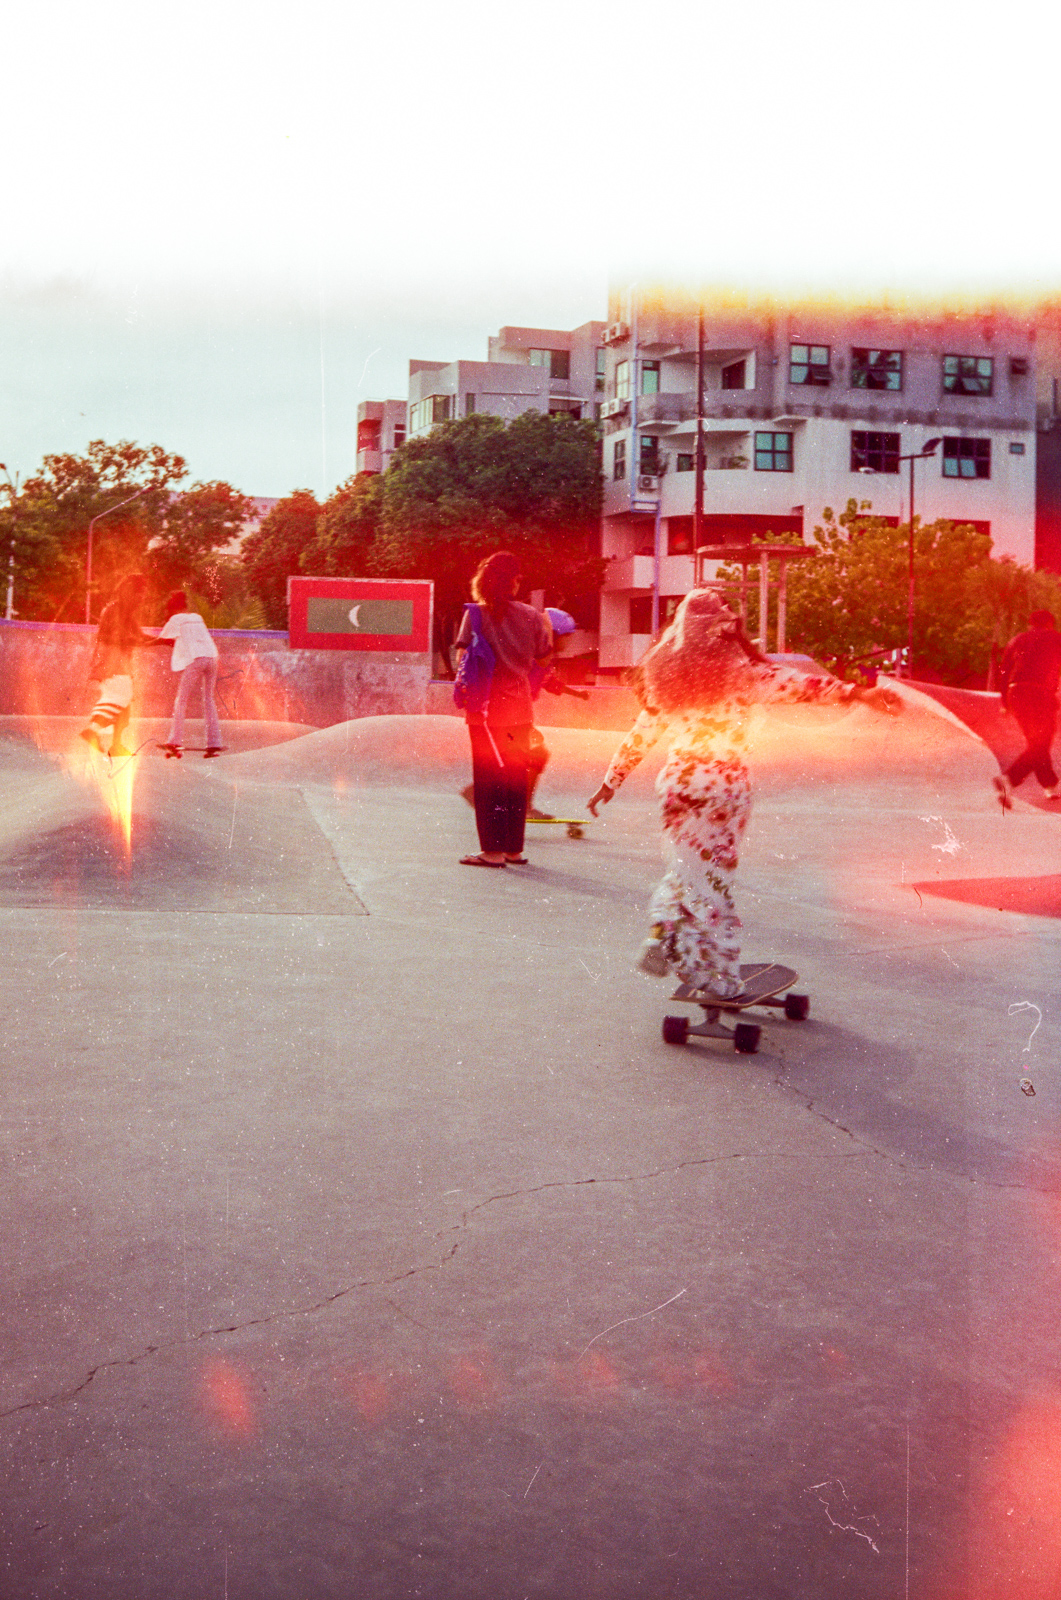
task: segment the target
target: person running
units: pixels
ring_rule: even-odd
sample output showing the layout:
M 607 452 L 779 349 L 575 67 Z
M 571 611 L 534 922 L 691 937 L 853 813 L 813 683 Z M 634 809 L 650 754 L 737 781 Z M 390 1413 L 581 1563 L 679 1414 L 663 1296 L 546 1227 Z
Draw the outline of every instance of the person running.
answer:
M 1031 612 L 1028 630 L 1015 636 L 1006 647 L 1000 663 L 1001 703 L 1016 719 L 1025 738 L 1026 747 L 1003 774 L 992 779 L 1004 811 L 1011 808 L 1013 791 L 1033 772 L 1050 800 L 1061 798 L 1058 776 L 1051 759 L 1051 748 L 1056 731 L 1058 708 L 1057 695 L 1061 672 L 1061 639 L 1054 614 L 1044 609 Z
M 166 622 L 153 644 L 173 642 L 171 669 L 180 674 L 168 740 L 162 747 L 168 755 L 179 758 L 183 755 L 184 721 L 190 700 L 198 689 L 202 694 L 206 741 L 205 758 L 214 758 L 222 753 L 221 733 L 215 699 L 218 665 L 218 649 L 201 615 L 189 609 L 185 591 L 175 591 L 166 602 Z
M 100 614 L 94 651 L 89 671 L 89 683 L 99 682 L 97 699 L 88 723 L 78 735 L 97 751 L 113 759 L 131 755 L 122 740 L 131 715 L 133 651 L 138 647 L 152 645 L 155 640 L 140 625 L 139 617 L 147 587 L 147 579 L 140 573 L 129 574 L 120 581 L 112 599 Z
M 514 599 L 521 580 L 519 559 L 502 550 L 483 560 L 472 581 L 472 596 L 480 607 L 482 630 L 495 658 L 486 712 L 468 709 L 466 717 L 472 749 L 473 795 L 480 852 L 460 858 L 463 865 L 502 869 L 508 864 L 525 864 L 523 852 L 533 720 L 533 709 L 529 674 L 535 663 L 545 660 L 551 652 L 550 634 L 539 611 Z M 467 609 L 454 645 L 460 655 L 472 645 L 473 627 L 471 614 Z
M 632 730 L 613 756 L 603 782 L 587 804 L 594 817 L 665 730 L 671 729 L 670 753 L 655 785 L 661 800 L 665 875 L 650 901 L 651 936 L 642 948 L 638 966 L 652 975 L 664 976 L 671 970 L 693 988 L 730 1000 L 740 994 L 740 928 L 732 893 L 740 843 L 750 815 L 751 793 L 746 758 L 750 712 L 757 702 L 865 703 L 881 711 L 898 712 L 902 702 L 892 690 L 866 689 L 770 662 L 743 635 L 738 619 L 712 590 L 694 590 L 682 600 L 671 623 L 637 667 L 633 684 L 642 708 Z

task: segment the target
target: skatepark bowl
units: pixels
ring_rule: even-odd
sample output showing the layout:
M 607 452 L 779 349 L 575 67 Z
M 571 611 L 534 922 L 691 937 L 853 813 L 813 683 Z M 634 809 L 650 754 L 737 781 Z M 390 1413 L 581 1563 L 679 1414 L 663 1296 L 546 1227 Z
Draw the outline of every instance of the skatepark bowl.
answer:
M 1061 1221 L 1057 996 L 1061 949 L 1056 813 L 1030 793 L 1004 815 L 992 792 L 992 732 L 906 686 L 897 719 L 856 708 L 779 708 L 761 720 L 752 760 L 755 806 L 737 877 L 745 959 L 791 965 L 811 1003 L 806 1022 L 767 1014 L 754 1056 L 705 1038 L 670 1046 L 660 1036 L 673 985 L 634 970 L 659 861 L 655 750 L 581 838 L 535 829 L 527 867 L 472 873 L 457 863 L 475 844 L 466 731 L 453 716 L 371 717 L 333 727 L 228 722 L 221 759 L 163 759 L 164 722 L 133 721 L 128 776 L 84 747 L 74 718 L 0 718 L 0 915 L 5 923 L 2 1362 L 3 1594 L 22 1600 L 319 1600 L 568 1600 L 687 1596 L 703 1600 L 1014 1600 L 1061 1593 L 1061 1353 L 1056 1312 Z M 537 802 L 559 816 L 580 818 L 620 736 L 587 728 L 545 728 L 551 758 Z

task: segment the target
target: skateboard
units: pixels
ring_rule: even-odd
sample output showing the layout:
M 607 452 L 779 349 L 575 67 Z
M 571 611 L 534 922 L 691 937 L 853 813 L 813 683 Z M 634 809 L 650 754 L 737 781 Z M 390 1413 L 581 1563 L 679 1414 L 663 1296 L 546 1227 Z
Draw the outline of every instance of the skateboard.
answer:
M 179 747 L 162 743 L 156 746 L 162 751 L 167 759 L 181 759 L 185 752 L 203 753 L 205 757 L 211 754 L 215 755 L 223 752 L 224 747 L 197 747 L 183 746 Z
M 808 995 L 785 993 L 799 978 L 794 970 L 776 963 L 756 963 L 740 967 L 744 990 L 738 997 L 728 1000 L 704 990 L 697 990 L 684 983 L 672 994 L 671 999 L 700 1006 L 704 1014 L 702 1023 L 692 1024 L 686 1015 L 668 1015 L 663 1019 L 662 1038 L 669 1044 L 684 1044 L 692 1037 L 732 1039 L 735 1050 L 740 1053 L 756 1053 L 762 1031 L 758 1024 L 740 1021 L 731 1029 L 718 1021 L 722 1013 L 739 1014 L 750 1006 L 774 1007 L 783 1010 L 788 1020 L 803 1021 L 809 1014 L 810 1004 Z
M 576 819 L 556 817 L 537 817 L 527 816 L 526 825 L 548 825 L 565 826 L 569 837 L 575 839 L 583 839 L 585 830 L 591 819 Z

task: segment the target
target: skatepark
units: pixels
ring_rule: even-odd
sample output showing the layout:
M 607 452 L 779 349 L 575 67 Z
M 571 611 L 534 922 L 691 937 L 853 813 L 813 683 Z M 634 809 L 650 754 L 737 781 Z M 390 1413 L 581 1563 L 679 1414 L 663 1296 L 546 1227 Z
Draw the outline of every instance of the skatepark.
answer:
M 990 789 L 997 756 L 953 711 L 907 687 L 898 719 L 850 708 L 779 708 L 764 720 L 754 755 L 755 808 L 737 880 L 746 959 L 785 961 L 811 1000 L 806 1022 L 766 1016 L 758 1054 L 661 1038 L 671 985 L 633 969 L 660 860 L 651 756 L 577 841 L 557 827 L 531 833 L 528 866 L 476 873 L 456 864 L 475 843 L 465 728 L 452 716 L 371 716 L 321 729 L 273 722 L 229 723 L 222 759 L 163 761 L 164 722 L 133 721 L 136 755 L 124 777 L 78 742 L 75 717 L 0 718 L 0 914 L 6 927 L 2 1433 L 4 1523 L 0 1594 L 44 1600 L 262 1600 L 531 1600 L 688 1596 L 724 1600 L 998 1600 L 1056 1593 L 1061 1577 L 1061 1339 L 1056 1322 L 1061 1175 L 1056 998 L 1061 952 L 1060 808 L 1037 804 L 1034 782 L 1005 816 Z M 613 731 L 554 727 L 539 804 L 580 817 L 620 736 Z

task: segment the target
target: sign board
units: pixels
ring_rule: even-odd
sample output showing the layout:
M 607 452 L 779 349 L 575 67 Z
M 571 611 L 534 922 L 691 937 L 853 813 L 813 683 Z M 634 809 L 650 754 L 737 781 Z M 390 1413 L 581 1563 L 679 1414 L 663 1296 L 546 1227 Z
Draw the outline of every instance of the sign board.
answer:
M 433 585 L 430 581 L 338 578 L 293 577 L 288 579 L 289 643 L 292 648 L 393 652 L 430 653 Z

